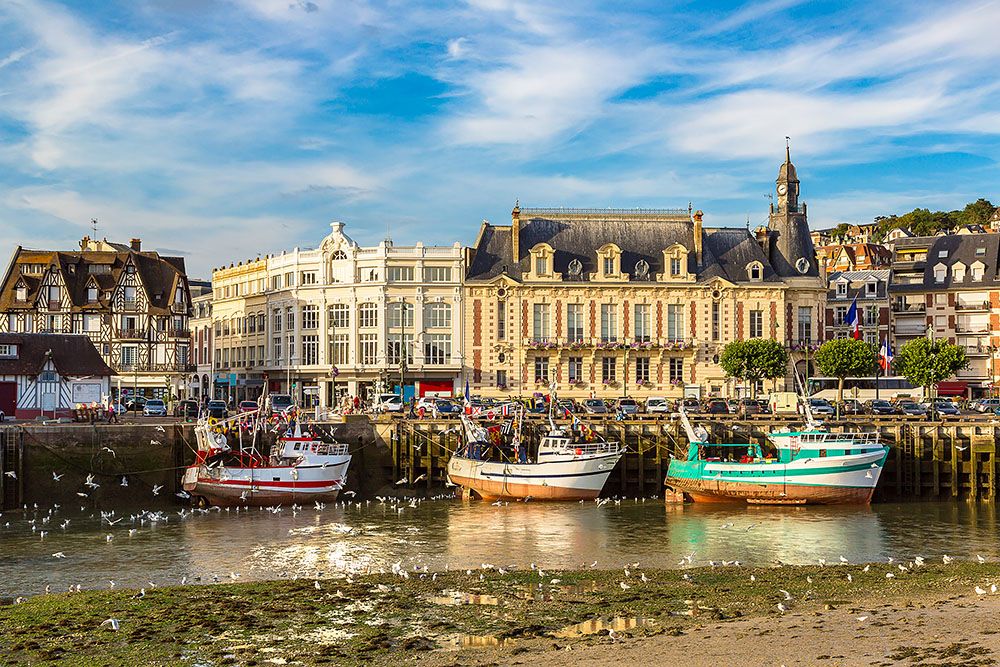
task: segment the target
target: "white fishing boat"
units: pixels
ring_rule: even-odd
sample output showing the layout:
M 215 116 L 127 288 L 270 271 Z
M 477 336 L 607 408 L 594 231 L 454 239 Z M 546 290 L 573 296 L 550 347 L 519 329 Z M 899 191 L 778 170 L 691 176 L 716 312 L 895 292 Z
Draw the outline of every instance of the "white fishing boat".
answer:
M 520 500 L 528 498 L 535 500 L 579 500 L 596 498 L 601 492 L 607 479 L 624 452 L 618 443 L 608 442 L 577 420 L 564 427 L 557 426 L 550 413 L 548 430 L 541 438 L 536 452 L 531 456 L 521 441 L 521 426 L 523 422 L 523 411 L 518 411 L 516 429 L 511 428 L 511 443 L 499 443 L 490 436 L 490 431 L 467 415 L 462 415 L 463 444 L 450 458 L 447 469 L 450 482 L 470 490 L 485 500 Z
M 298 503 L 334 501 L 344 486 L 351 458 L 347 444 L 324 442 L 311 435 L 304 435 L 297 419 L 290 418 L 286 432 L 278 438 L 266 456 L 257 449 L 258 437 L 266 425 L 256 410 L 218 421 L 202 418 L 195 429 L 198 446 L 195 463 L 188 467 L 183 478 L 183 487 L 195 500 L 204 504 L 221 506 L 244 505 L 268 506 Z M 248 446 L 243 446 L 245 426 L 251 425 Z M 235 430 L 238 436 L 232 444 L 230 434 Z M 279 423 L 277 428 L 284 428 L 285 423 Z

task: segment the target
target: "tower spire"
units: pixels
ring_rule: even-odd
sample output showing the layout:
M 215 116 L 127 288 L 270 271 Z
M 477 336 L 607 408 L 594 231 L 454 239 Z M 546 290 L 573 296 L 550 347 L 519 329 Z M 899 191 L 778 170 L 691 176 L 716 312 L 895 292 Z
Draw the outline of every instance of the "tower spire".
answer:
M 786 141 L 786 163 L 790 163 L 790 137 L 786 135 L 785 137 Z

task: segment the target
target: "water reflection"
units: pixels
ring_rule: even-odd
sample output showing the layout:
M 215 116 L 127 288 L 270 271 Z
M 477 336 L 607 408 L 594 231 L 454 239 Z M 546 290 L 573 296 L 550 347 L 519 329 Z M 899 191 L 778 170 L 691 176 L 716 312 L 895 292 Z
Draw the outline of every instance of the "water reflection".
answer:
M 485 565 L 526 568 L 532 563 L 549 570 L 584 567 L 613 568 L 638 561 L 645 568 L 681 566 L 680 561 L 690 554 L 692 566 L 732 560 L 751 565 L 816 563 L 820 557 L 834 563 L 841 555 L 853 562 L 949 554 L 958 558 L 997 557 L 996 507 L 961 503 L 890 504 L 859 508 L 799 507 L 680 506 L 627 500 L 619 505 L 516 503 L 499 507 L 484 503 L 433 501 L 396 506 L 376 503 L 273 513 L 262 511 L 199 514 L 182 518 L 172 509 L 165 521 L 141 523 L 128 518 L 112 526 L 87 513 L 61 510 L 43 526 L 44 510 L 23 516 L 7 513 L 0 524 L 0 596 L 39 594 L 48 584 L 54 592 L 80 583 L 84 588 L 106 588 L 113 579 L 119 587 L 176 584 L 184 578 L 190 583 L 288 577 L 341 576 L 399 568 L 409 571 L 481 568 Z M 72 519 L 65 531 L 58 526 L 67 518 Z M 66 559 L 52 557 L 62 551 Z

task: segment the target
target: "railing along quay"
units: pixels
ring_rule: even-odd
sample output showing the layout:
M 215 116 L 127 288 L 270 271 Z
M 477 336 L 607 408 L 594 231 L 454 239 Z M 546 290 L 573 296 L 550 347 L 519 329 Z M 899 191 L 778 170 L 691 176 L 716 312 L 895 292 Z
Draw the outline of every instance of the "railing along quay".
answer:
M 883 442 L 890 446 L 890 453 L 875 494 L 876 501 L 953 499 L 993 501 L 997 494 L 997 440 L 1000 435 L 1000 423 L 993 417 L 965 415 L 936 421 L 907 417 L 855 417 L 851 421 L 827 422 L 833 431 L 878 431 Z M 587 414 L 586 423 L 605 438 L 625 443 L 628 450 L 606 483 L 603 495 L 637 497 L 661 495 L 670 458 L 686 454 L 687 441 L 679 422 L 660 415 L 643 415 L 621 421 L 613 418 L 602 420 Z M 380 424 L 392 454 L 394 480 L 407 479 L 413 487 L 439 491 L 447 483 L 446 468 L 450 456 L 460 441 L 458 419 L 432 419 L 414 420 L 397 418 Z M 693 418 L 708 430 L 712 442 L 748 442 L 765 443 L 768 432 L 802 420 L 766 416 L 743 418 L 732 415 L 697 415 Z M 537 444 L 538 433 L 534 427 L 547 419 L 541 415 L 529 416 L 521 434 L 531 446 Z

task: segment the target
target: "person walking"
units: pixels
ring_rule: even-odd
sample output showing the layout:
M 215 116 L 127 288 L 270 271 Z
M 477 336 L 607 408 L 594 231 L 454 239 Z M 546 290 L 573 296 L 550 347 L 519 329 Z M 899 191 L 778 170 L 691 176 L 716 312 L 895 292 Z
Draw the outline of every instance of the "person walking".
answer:
M 113 423 L 118 424 L 120 423 L 118 417 L 115 405 L 113 402 L 109 402 L 108 406 L 107 415 L 107 423 L 109 424 Z

